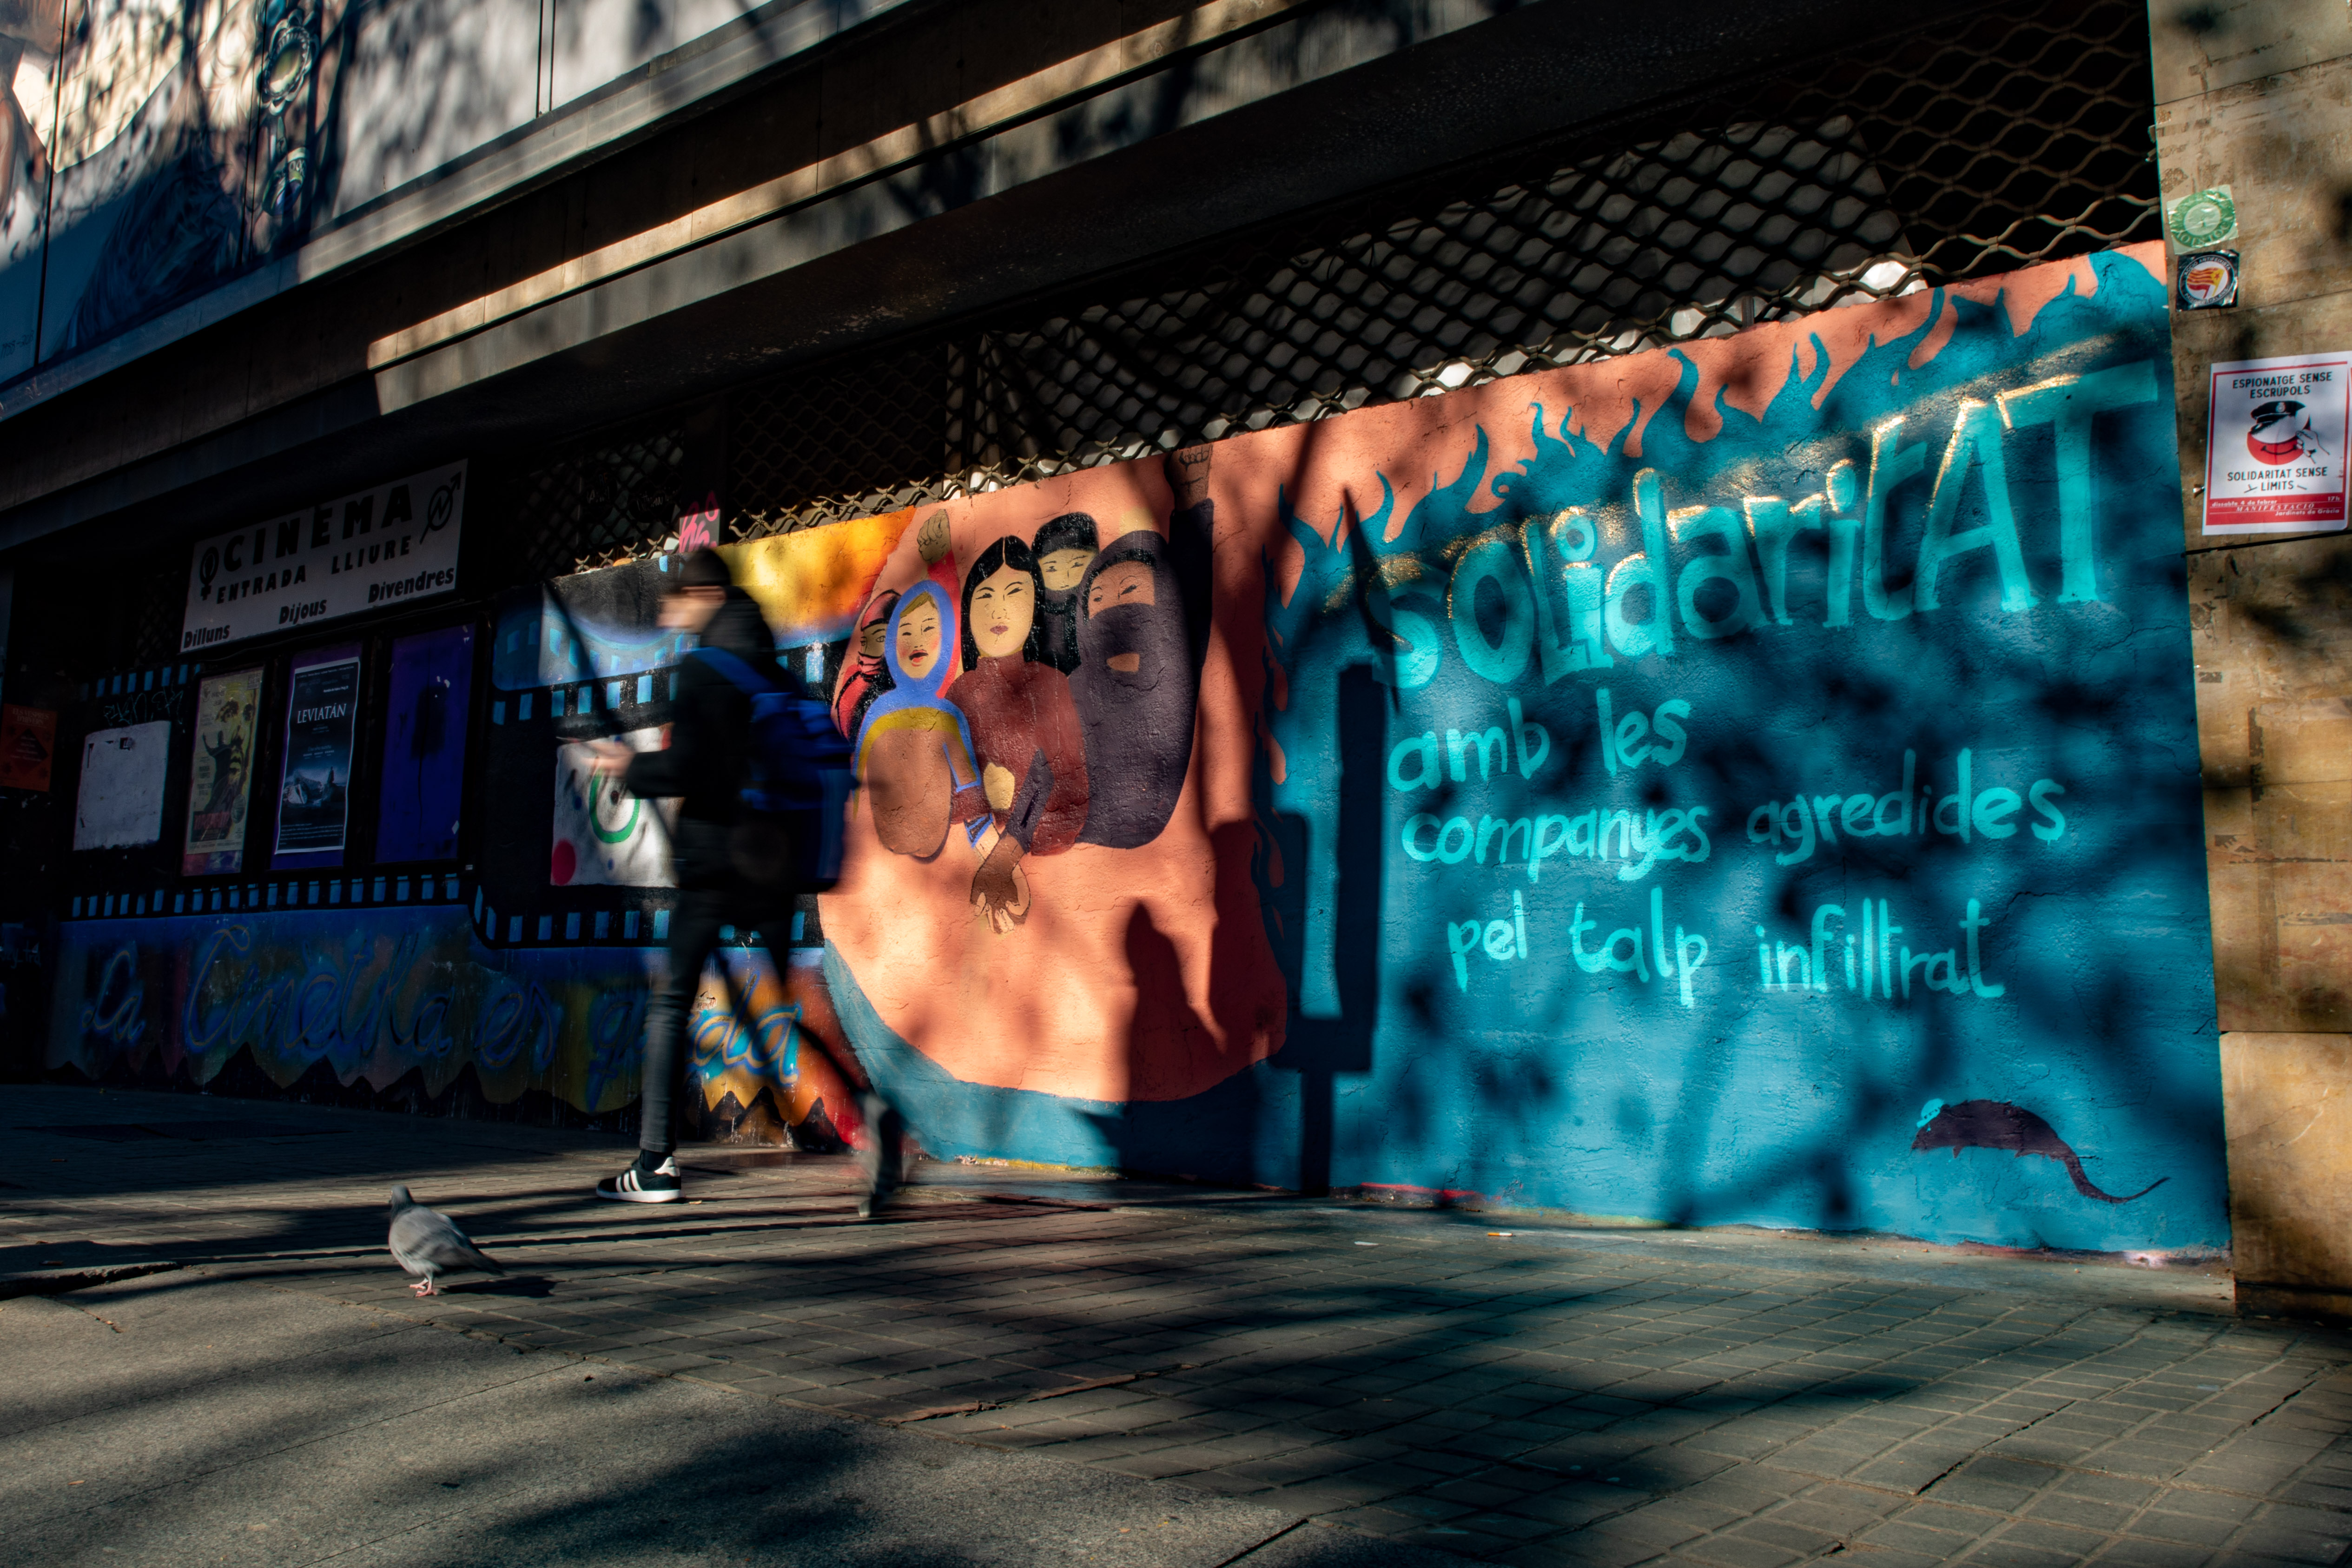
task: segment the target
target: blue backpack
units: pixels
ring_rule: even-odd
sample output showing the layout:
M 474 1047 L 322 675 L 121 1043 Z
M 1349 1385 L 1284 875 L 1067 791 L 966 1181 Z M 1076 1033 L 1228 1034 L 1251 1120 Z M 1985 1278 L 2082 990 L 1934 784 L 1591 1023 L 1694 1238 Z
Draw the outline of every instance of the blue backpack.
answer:
M 717 647 L 701 647 L 693 654 L 750 697 L 751 707 L 748 776 L 740 795 L 743 805 L 761 816 L 787 818 L 794 849 L 798 884 L 803 890 L 827 890 L 838 881 L 842 864 L 846 805 L 855 783 L 850 743 L 836 729 L 825 705 L 771 683 L 742 658 Z

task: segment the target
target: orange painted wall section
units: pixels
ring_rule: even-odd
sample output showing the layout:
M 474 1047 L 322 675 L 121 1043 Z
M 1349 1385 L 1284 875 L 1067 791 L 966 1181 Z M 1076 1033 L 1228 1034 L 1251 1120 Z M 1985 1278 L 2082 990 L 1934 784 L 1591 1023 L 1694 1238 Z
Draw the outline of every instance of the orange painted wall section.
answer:
M 1026 919 L 1000 931 L 970 900 L 975 858 L 953 833 L 939 856 L 924 860 L 884 850 L 868 811 L 854 818 L 847 875 L 822 904 L 825 931 L 887 1022 L 958 1079 L 1096 1101 L 1182 1100 L 1271 1055 L 1282 1043 L 1286 987 L 1264 936 L 1249 868 L 1255 839 L 1250 794 L 1253 724 L 1263 680 L 1255 609 L 1258 542 L 1238 521 L 1242 509 L 1219 506 L 1213 549 L 1218 608 L 1201 675 L 1195 742 L 1177 806 L 1160 837 L 1135 849 L 1083 844 L 1023 863 L 1031 896 Z M 1159 462 L 1102 468 L 923 510 L 925 519 L 944 512 L 954 560 L 967 563 L 1001 537 L 1031 538 L 1042 522 L 1071 511 L 1092 514 L 1107 544 L 1134 529 L 1165 531 L 1172 498 Z M 910 527 L 879 570 L 876 592 L 908 589 L 929 575 Z M 1214 448 L 1220 465 L 1237 443 Z

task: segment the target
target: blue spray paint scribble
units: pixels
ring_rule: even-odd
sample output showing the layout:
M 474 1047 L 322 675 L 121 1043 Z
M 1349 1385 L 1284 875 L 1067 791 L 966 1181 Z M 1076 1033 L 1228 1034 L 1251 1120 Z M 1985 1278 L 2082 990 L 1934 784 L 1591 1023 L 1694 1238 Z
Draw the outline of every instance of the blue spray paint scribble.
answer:
M 155 1063 L 205 1083 L 241 1050 L 276 1081 L 290 1082 L 321 1064 L 346 1084 L 366 1074 L 380 1084 L 417 1069 L 436 1094 L 469 1066 L 506 1095 L 538 1086 L 590 1110 L 614 1110 L 634 1096 L 650 953 L 640 948 L 531 950 L 494 953 L 478 945 L 463 906 L 258 913 L 239 918 L 152 918 L 74 923 L 62 933 L 48 1060 L 100 1076 L 118 1067 Z

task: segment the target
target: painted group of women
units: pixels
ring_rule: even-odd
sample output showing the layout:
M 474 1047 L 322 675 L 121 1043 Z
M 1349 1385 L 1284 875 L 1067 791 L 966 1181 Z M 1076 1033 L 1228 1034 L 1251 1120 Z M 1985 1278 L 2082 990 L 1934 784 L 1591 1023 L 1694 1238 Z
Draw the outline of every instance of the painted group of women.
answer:
M 1044 522 L 1028 541 L 1010 534 L 985 546 L 958 578 L 943 512 L 925 521 L 917 543 L 929 573 L 909 589 L 876 594 L 857 620 L 856 647 L 835 694 L 835 721 L 855 743 L 858 776 L 881 843 L 894 852 L 929 859 L 956 830 L 985 853 L 971 882 L 971 901 L 1000 932 L 1026 917 L 1030 899 L 1020 862 L 1087 843 L 1125 849 L 1151 842 L 1167 825 L 1189 769 L 1200 665 L 1205 644 L 1210 504 L 1205 498 L 1205 452 L 1171 459 L 1179 501 L 1167 536 L 1143 526 L 1104 541 L 1092 515 L 1071 511 Z

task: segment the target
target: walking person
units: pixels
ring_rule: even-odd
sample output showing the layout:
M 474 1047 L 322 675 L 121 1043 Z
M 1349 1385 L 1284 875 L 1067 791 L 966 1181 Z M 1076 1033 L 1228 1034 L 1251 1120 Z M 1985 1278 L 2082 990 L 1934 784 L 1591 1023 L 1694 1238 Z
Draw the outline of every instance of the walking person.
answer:
M 596 1184 L 597 1196 L 624 1203 L 673 1203 L 683 1199 L 674 1117 L 685 1086 L 690 1024 L 701 976 L 727 926 L 755 930 L 781 972 L 788 952 L 795 894 L 795 857 L 782 819 L 753 811 L 741 799 L 752 766 L 752 700 L 740 679 L 782 692 L 795 688 L 774 657 L 772 637 L 754 600 L 738 586 L 715 549 L 689 552 L 670 576 L 660 599 L 659 626 L 697 636 L 700 648 L 679 662 L 667 749 L 635 753 L 617 742 L 596 741 L 594 768 L 639 796 L 680 800 L 672 847 L 678 901 L 670 924 L 667 973 L 650 1000 L 644 1043 L 639 1155 L 625 1171 Z M 900 1171 L 902 1124 L 895 1110 L 876 1090 L 861 1065 L 804 1030 L 801 1041 L 824 1052 L 856 1091 L 866 1125 L 859 1215 L 870 1218 L 896 1185 Z

